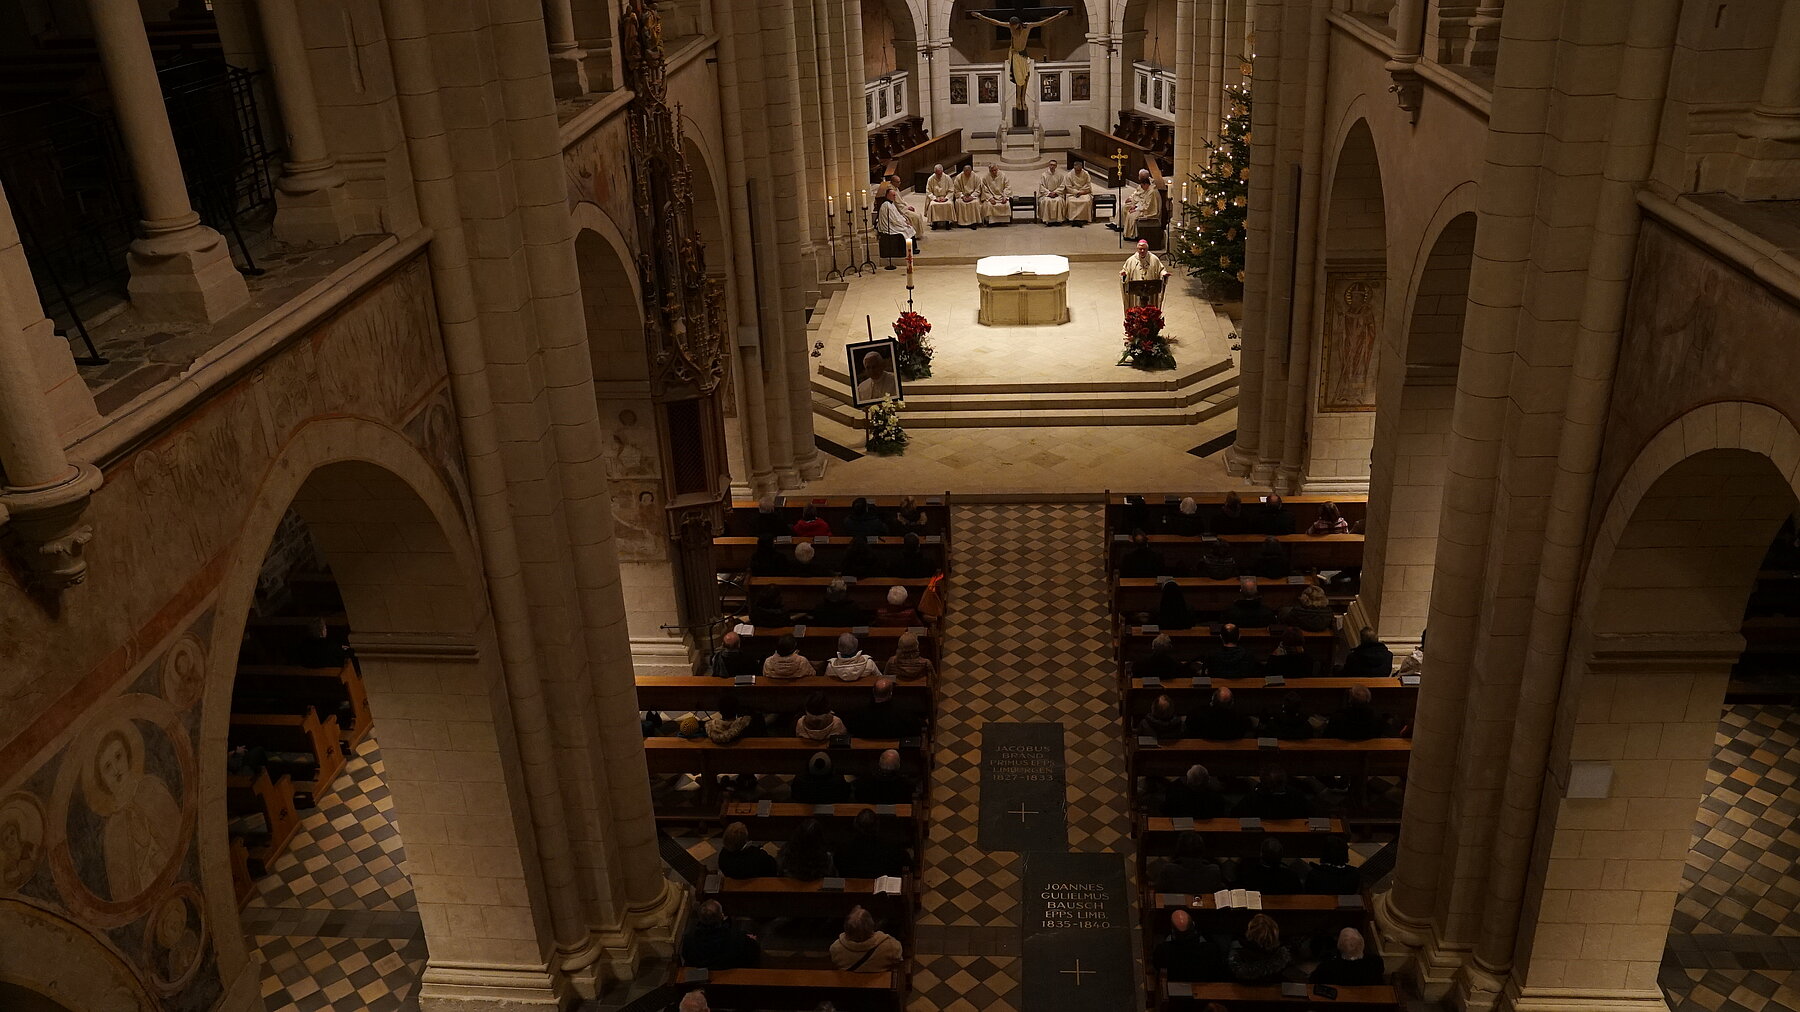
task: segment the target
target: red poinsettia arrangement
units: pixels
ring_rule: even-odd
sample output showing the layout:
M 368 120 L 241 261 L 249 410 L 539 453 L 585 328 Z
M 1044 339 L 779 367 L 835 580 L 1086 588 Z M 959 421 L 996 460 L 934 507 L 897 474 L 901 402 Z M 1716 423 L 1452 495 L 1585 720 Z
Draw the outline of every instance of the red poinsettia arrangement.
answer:
M 926 378 L 932 375 L 931 363 L 934 352 L 928 336 L 932 328 L 928 320 L 920 314 L 909 310 L 900 314 L 893 324 L 893 330 L 898 343 L 899 353 L 898 370 L 902 379 L 909 381 Z
M 1172 369 L 1176 364 L 1172 350 L 1174 340 L 1163 334 L 1164 318 L 1159 307 L 1145 306 L 1127 309 L 1124 324 L 1125 332 L 1124 351 L 1118 364 L 1147 370 Z

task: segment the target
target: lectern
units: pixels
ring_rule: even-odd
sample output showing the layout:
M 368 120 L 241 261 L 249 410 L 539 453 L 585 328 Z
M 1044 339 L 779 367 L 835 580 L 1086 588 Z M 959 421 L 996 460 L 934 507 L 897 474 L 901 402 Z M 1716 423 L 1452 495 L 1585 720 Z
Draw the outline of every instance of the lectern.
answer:
M 1148 306 L 1160 307 L 1167 279 L 1154 279 L 1122 282 L 1122 293 L 1126 309 Z

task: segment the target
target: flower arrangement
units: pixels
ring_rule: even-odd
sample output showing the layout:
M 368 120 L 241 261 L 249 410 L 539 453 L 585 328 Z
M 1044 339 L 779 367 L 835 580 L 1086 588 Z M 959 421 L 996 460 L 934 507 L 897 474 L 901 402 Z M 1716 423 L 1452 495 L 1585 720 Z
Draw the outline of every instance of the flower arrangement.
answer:
M 927 378 L 932 375 L 931 363 L 934 352 L 929 340 L 931 325 L 921 314 L 909 310 L 904 312 L 894 321 L 893 329 L 898 345 L 898 372 L 903 380 L 910 381 Z
M 887 396 L 866 409 L 865 445 L 868 451 L 878 455 L 891 455 L 903 453 L 909 439 L 898 417 L 905 404 Z
M 1172 350 L 1174 339 L 1163 334 L 1164 320 L 1160 307 L 1144 306 L 1127 309 L 1124 323 L 1125 329 L 1124 351 L 1118 364 L 1146 370 L 1172 369 L 1177 365 Z

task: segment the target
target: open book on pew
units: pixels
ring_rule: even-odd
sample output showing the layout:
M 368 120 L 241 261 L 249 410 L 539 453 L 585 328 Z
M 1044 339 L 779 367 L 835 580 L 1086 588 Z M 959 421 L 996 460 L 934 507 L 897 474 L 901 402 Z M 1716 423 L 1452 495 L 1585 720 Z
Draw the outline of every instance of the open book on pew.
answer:
M 903 888 L 903 880 L 897 876 L 879 876 L 874 881 L 874 894 L 900 895 Z
M 1263 909 L 1260 891 L 1240 889 L 1220 890 L 1213 894 L 1214 906 L 1218 909 L 1239 908 L 1255 910 Z

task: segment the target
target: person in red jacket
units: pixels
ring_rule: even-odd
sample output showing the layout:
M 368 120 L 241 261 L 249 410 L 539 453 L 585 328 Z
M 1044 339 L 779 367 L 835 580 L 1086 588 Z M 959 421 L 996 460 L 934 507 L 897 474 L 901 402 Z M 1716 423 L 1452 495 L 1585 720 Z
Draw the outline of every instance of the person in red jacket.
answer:
M 818 515 L 816 507 L 809 503 L 803 510 L 802 519 L 795 523 L 793 527 L 793 534 L 798 537 L 830 536 L 831 532 L 830 524 Z

